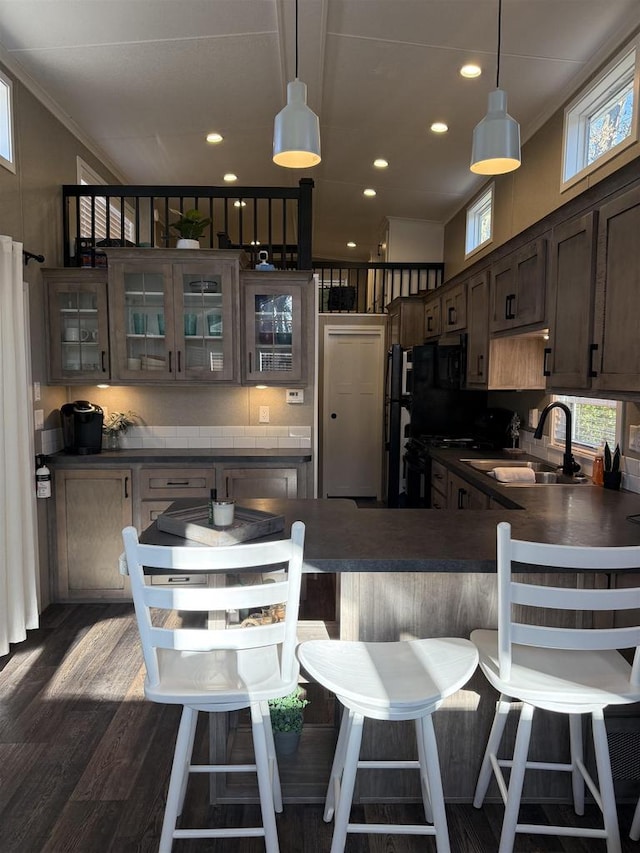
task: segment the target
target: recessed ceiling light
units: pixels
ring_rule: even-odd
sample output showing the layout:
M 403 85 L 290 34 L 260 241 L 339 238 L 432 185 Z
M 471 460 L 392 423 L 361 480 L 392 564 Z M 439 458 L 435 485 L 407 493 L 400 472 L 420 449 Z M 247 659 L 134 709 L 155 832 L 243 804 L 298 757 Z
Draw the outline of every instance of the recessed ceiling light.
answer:
M 363 191 L 364 196 L 369 197 L 375 197 L 376 195 L 376 190 L 372 188 L 368 188 Z
M 354 241 L 350 241 L 346 244 L 348 248 L 356 248 L 357 244 Z
M 236 200 L 234 203 L 234 207 L 240 208 L 242 207 L 246 207 L 247 203 L 244 201 Z M 226 176 L 225 179 L 226 181 Z
M 466 78 L 475 78 L 481 75 L 482 71 L 480 67 L 475 64 L 471 63 L 469 64 L 465 64 L 460 70 L 460 75 Z
M 237 176 L 233 173 L 226 173 L 222 179 L 226 182 L 233 182 L 237 180 Z
M 448 129 L 448 125 L 443 122 L 433 122 L 430 127 L 431 131 L 437 134 L 447 133 Z
M 377 158 L 373 163 L 374 167 L 381 169 L 387 168 L 389 164 L 388 165 L 388 161 L 382 158 Z
M 219 133 L 215 132 L 207 133 L 206 141 L 211 144 L 217 144 L 223 141 L 223 136 Z

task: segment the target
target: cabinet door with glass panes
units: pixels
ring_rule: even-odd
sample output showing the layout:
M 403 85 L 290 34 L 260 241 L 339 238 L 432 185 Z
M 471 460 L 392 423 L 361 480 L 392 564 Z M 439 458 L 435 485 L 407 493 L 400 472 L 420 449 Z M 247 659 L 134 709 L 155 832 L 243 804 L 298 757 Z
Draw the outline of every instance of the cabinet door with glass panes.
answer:
M 245 321 L 245 334 L 243 360 L 243 381 L 269 384 L 305 383 L 307 364 L 305 348 L 307 315 L 307 308 L 310 298 L 311 281 L 309 273 L 243 273 L 241 277 L 241 294 Z
M 185 259 L 186 251 L 143 250 L 129 250 L 126 255 L 109 252 L 110 294 L 114 307 L 112 314 L 115 358 L 113 370 L 118 379 L 141 381 L 239 381 L 237 336 L 234 332 L 234 319 L 237 313 L 237 259 L 222 259 L 198 252 L 203 260 Z
M 45 269 L 42 274 L 47 296 L 47 331 L 49 355 L 47 368 L 49 382 L 69 384 L 104 381 L 110 378 L 110 362 L 107 303 L 107 278 L 105 270 L 65 269 Z

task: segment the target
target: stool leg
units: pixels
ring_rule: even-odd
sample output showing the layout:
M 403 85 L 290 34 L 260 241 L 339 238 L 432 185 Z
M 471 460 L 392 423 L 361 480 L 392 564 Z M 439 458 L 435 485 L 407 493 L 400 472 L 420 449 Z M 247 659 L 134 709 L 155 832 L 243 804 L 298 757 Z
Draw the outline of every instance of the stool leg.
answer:
M 344 765 L 336 814 L 331 848 L 330 853 L 343 853 L 346 842 L 347 831 L 354 789 L 363 730 L 364 716 L 350 712 L 349 734 L 346 745 Z
M 514 844 L 522 790 L 527 760 L 534 710 L 533 706 L 523 703 L 518 725 L 511 770 L 499 849 L 498 853 L 512 853 Z
M 592 711 L 592 730 L 597 771 L 598 775 L 598 785 L 602 802 L 602 808 L 605 830 L 607 834 L 607 853 L 620 853 L 621 847 L 618 822 L 606 729 L 603 710 Z
M 570 739 L 572 770 L 572 789 L 573 793 L 574 809 L 577 815 L 584 815 L 584 779 L 578 767 L 578 762 L 583 763 L 582 718 L 580 714 L 569 714 Z
M 265 838 L 266 853 L 279 853 L 279 849 L 275 818 L 274 803 L 274 795 L 272 785 L 271 769 L 269 761 L 265 720 L 259 702 L 251 703 L 251 714 L 254 748 L 260 801 Z
M 189 764 L 192 760 L 193 751 L 198 717 L 198 711 L 193 711 L 190 728 L 188 735 L 189 739 L 186 747 L 188 760 L 185 766 L 179 798 L 178 805 L 178 815 L 182 814 L 183 807 L 188 780 L 189 772 L 188 773 Z
M 635 811 L 629 835 L 632 840 L 640 840 L 640 798 L 639 798 Z
M 426 755 L 426 768 L 433 814 L 433 822 L 436 833 L 436 845 L 437 853 L 450 853 L 450 847 L 439 761 L 436 738 L 431 713 L 421 719 L 422 738 Z
M 279 771 L 276 755 L 268 703 L 263 701 L 261 704 L 261 711 L 264 722 L 264 729 L 266 740 L 273 794 L 274 806 L 276 812 L 281 813 L 283 809 Z
M 170 853 L 173 840 L 173 835 L 178 815 L 180 812 L 189 769 L 193 739 L 198 712 L 188 706 L 184 706 L 182 713 L 177 736 L 164 816 L 159 848 L 159 853 Z
M 352 712 L 348 709 L 343 707 L 342 718 L 330 775 L 330 778 L 325 799 L 325 807 L 323 816 L 324 822 L 329 822 L 333 819 L 336 801 L 339 799 L 341 779 L 344 767 L 345 752 L 351 726 L 352 718 Z
M 420 770 L 421 789 L 426 822 L 433 824 L 434 820 L 431 804 L 431 796 L 427 771 L 427 754 L 424 739 L 422 720 L 418 718 L 415 722 L 416 737 Z
M 491 755 L 497 755 L 511 705 L 510 698 L 502 694 L 496 705 L 496 710 L 478 778 L 473 803 L 474 807 L 478 808 L 482 806 L 491 778 L 493 771 L 491 763 Z

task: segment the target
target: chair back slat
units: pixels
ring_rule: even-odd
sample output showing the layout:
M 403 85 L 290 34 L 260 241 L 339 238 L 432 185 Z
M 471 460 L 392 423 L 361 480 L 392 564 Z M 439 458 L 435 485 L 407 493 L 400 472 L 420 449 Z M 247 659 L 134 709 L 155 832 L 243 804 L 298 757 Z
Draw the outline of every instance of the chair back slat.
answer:
M 287 682 L 297 670 L 295 654 L 305 528 L 301 521 L 292 525 L 290 538 L 269 542 L 242 543 L 226 547 L 179 546 L 175 547 L 140 544 L 136 528 L 130 527 L 123 529 L 126 571 L 129 575 L 149 684 L 157 684 L 159 679 L 158 649 L 172 649 L 187 652 L 257 649 L 273 645 L 279 659 L 281 678 Z M 174 586 L 164 587 L 148 585 L 145 581 L 145 568 L 194 573 L 229 573 L 236 581 L 236 585 L 194 589 Z M 207 627 L 206 613 L 234 610 L 261 610 L 280 604 L 285 604 L 283 620 L 269 624 L 235 625 L 225 629 Z M 203 611 L 203 627 L 159 627 L 153 623 L 152 608 L 177 611 Z M 277 573 L 256 583 L 256 578 L 275 569 Z
M 636 687 L 640 681 L 640 625 L 640 586 L 618 589 L 576 589 L 545 585 L 545 572 L 529 572 L 527 567 L 544 567 L 559 573 L 566 569 L 572 573 L 592 570 L 617 571 L 640 571 L 640 546 L 590 548 L 581 546 L 556 545 L 511 539 L 511 525 L 502 521 L 497 529 L 498 609 L 498 646 L 500 677 L 506 680 L 510 678 L 513 644 L 519 644 L 544 648 L 591 651 L 611 649 L 636 649 L 629 682 Z M 570 616 L 567 621 L 572 627 L 559 627 L 542 624 L 544 614 L 539 617 L 516 616 L 513 605 L 552 611 L 566 610 Z M 588 626 L 593 623 L 592 612 L 629 612 L 634 610 L 638 612 L 633 618 L 636 624 L 629 625 L 630 616 L 626 617 L 624 627 L 605 628 Z M 527 572 L 526 582 L 513 580 L 513 575 Z

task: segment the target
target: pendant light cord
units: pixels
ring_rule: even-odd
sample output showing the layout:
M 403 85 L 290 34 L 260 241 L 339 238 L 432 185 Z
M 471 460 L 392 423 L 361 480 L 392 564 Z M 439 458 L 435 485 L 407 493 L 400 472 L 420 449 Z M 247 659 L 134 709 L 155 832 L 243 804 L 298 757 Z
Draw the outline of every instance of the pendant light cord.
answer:
M 501 41 L 501 26 L 502 4 L 502 0 L 498 0 L 498 18 L 497 41 L 497 59 L 496 82 L 496 89 L 499 89 L 500 67 Z M 297 7 L 297 0 L 296 1 L 296 9 Z
M 298 0 L 295 0 L 295 79 L 299 78 L 298 77 Z

